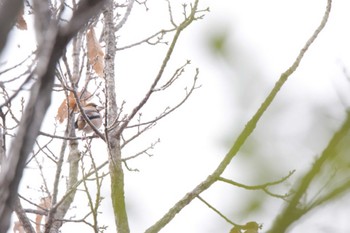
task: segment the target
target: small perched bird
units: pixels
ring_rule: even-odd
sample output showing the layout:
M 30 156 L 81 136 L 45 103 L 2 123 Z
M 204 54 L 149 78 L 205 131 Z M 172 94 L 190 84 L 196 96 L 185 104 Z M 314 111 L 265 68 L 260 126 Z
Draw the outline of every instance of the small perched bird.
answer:
M 86 115 L 94 126 L 98 129 L 101 127 L 102 123 L 102 117 L 99 111 L 103 109 L 103 107 L 99 106 L 98 106 L 94 103 L 90 103 L 83 107 L 83 108 Z M 74 126 L 79 130 L 83 130 L 83 132 L 88 133 L 94 132 L 91 126 L 86 122 L 82 114 L 80 113 L 78 116 Z

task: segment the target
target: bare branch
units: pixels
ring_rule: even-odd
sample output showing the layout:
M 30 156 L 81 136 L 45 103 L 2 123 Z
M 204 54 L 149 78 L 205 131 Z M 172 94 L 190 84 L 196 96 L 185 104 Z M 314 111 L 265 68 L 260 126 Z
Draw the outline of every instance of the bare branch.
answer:
M 284 209 L 276 220 L 269 232 L 282 232 L 286 230 L 291 224 L 297 220 L 304 214 L 305 210 L 298 208 L 301 202 L 301 198 L 305 195 L 307 190 L 315 178 L 320 172 L 322 167 L 327 160 L 333 158 L 338 154 L 336 150 L 339 144 L 348 134 L 350 130 L 350 113 L 348 112 L 347 118 L 340 129 L 335 133 L 329 143 L 320 156 L 309 170 L 301 179 L 299 183 L 295 189 L 295 193 L 289 203 Z M 325 199 L 320 199 L 319 205 L 328 199 L 328 198 Z M 336 194 L 331 192 L 329 198 Z M 347 186 L 340 186 L 340 190 Z M 349 186 L 346 187 L 349 188 Z
M 187 61 L 186 62 L 186 63 L 179 68 L 177 69 L 176 70 L 171 78 L 164 84 L 160 87 L 159 88 L 155 88 L 154 91 L 161 91 L 166 89 L 172 85 L 175 81 L 179 79 L 182 74 L 183 74 L 185 70 L 184 68 L 191 63 L 190 62 L 189 60 Z
M 115 32 L 119 31 L 124 25 L 126 22 L 130 14 L 135 0 L 129 0 L 128 7 L 127 5 L 126 11 L 123 18 L 122 19 L 115 27 Z
M 272 182 L 268 182 L 260 185 L 256 185 L 250 186 L 252 185 L 247 185 L 230 180 L 222 177 L 218 177 L 218 181 L 221 181 L 235 186 L 238 187 L 249 190 L 261 190 L 268 194 L 268 195 L 279 198 L 284 199 L 289 196 L 288 194 L 282 195 L 278 195 L 273 193 L 268 190 L 268 187 L 280 184 L 284 182 L 294 174 L 295 170 L 291 171 L 290 171 L 288 175 L 278 180 Z
M 220 176 L 237 153 L 250 135 L 254 130 L 259 120 L 266 110 L 271 104 L 275 97 L 278 93 L 287 80 L 295 71 L 298 67 L 307 50 L 315 40 L 326 24 L 329 16 L 331 5 L 331 0 L 328 0 L 325 13 L 320 24 L 306 43 L 302 49 L 294 62 L 291 67 L 286 70 L 280 77 L 271 91 L 255 114 L 248 122 L 242 132 L 241 132 L 231 148 L 214 172 L 209 175 L 205 180 L 195 187 L 192 191 L 188 193 L 180 200 L 157 222 L 146 230 L 146 233 L 153 233 L 158 232 L 175 217 L 175 215 L 179 212 L 186 206 L 196 197 L 201 193 L 207 189 L 214 183 L 215 183 Z M 192 8 L 192 20 L 194 20 L 194 13 L 193 9 L 197 8 L 198 1 L 194 1 L 196 2 Z M 278 232 L 284 232 L 282 231 L 275 231 Z
M 23 0 L 4 0 L 1 2 L 0 13 L 0 23 L 1 21 L 0 28 L 0 55 L 6 43 L 7 39 L 7 37 L 11 29 L 14 25 L 16 17 L 18 14 L 20 10 L 23 5 Z
M 143 154 L 145 154 L 149 156 L 150 157 L 153 155 L 148 152 L 148 151 L 152 149 L 154 149 L 154 148 L 160 141 L 160 140 L 159 138 L 156 142 L 152 143 L 151 144 L 150 146 L 141 151 L 140 151 L 137 153 L 133 155 L 123 158 L 122 161 L 124 161 L 125 163 L 125 161 L 133 159 Z
M 138 127 L 145 125 L 151 125 L 157 122 L 163 118 L 167 116 L 184 104 L 196 89 L 200 88 L 202 86 L 197 86 L 197 82 L 199 77 L 199 69 L 196 69 L 196 72 L 194 76 L 192 84 L 189 88 L 189 91 L 187 87 L 185 89 L 186 92 L 184 97 L 174 106 L 170 107 L 168 107 L 161 113 L 158 116 L 151 120 L 144 122 L 140 122 L 136 124 L 132 125 L 128 125 L 127 128 L 131 128 Z
M 20 92 L 21 91 L 22 91 L 24 86 L 32 79 L 32 74 L 30 74 L 26 79 L 20 86 L 21 87 L 17 88 L 15 92 L 8 98 L 7 99 L 4 103 L 0 105 L 0 109 L 1 108 L 8 105 Z
M 104 39 L 106 43 L 105 68 L 104 75 L 105 73 L 106 97 L 106 113 L 105 132 L 108 151 L 109 174 L 111 181 L 111 196 L 117 233 L 129 233 L 130 231 L 128 220 L 128 216 L 126 208 L 124 186 L 124 174 L 121 161 L 120 134 L 117 133 L 117 127 L 110 131 L 106 130 L 112 124 L 114 124 L 118 115 L 118 110 L 116 98 L 115 69 L 116 41 L 114 27 L 114 23 L 113 2 L 111 0 L 103 13 L 104 17 Z
M 25 111 L 15 140 L 11 147 L 9 159 L 2 167 L 0 175 L 0 185 L 2 188 L 0 192 L 0 232 L 7 232 L 9 226 L 11 213 L 16 199 L 19 182 L 22 176 L 28 154 L 31 152 L 33 146 L 46 112 L 51 102 L 51 92 L 53 87 L 55 74 L 55 67 L 63 52 L 67 44 L 74 35 L 80 30 L 93 14 L 95 14 L 103 5 L 105 1 L 99 1 L 95 2 L 87 1 L 81 1 L 77 10 L 73 15 L 72 19 L 67 25 L 61 26 L 53 25 L 50 29 L 50 35 L 47 39 L 46 43 L 42 44 L 47 50 L 40 54 L 39 61 L 35 71 L 38 78 L 32 89 L 30 98 Z M 20 6 L 19 1 L 5 1 L 9 4 L 8 8 L 1 8 L 0 18 L 9 16 L 9 11 L 11 16 L 3 22 L 13 22 L 13 16 L 17 14 Z M 9 29 L 9 23 L 4 30 L 0 27 L 1 35 L 7 36 Z M 4 44 L 2 40 L 3 36 L 0 37 L 0 51 Z
M 96 135 L 92 135 L 79 137 L 76 137 L 62 136 L 51 134 L 50 134 L 40 131 L 39 134 L 40 135 L 47 137 L 58 139 L 67 140 L 82 140 L 89 139 L 98 138 L 100 137 Z
M 0 75 L 2 75 L 21 66 L 22 65 L 27 61 L 33 56 L 34 52 L 33 53 L 29 55 L 24 59 L 17 64 L 4 70 L 0 71 Z M 26 70 L 26 72 L 18 76 L 19 77 L 12 78 L 8 80 L 1 81 L 2 85 L 3 84 L 15 81 L 16 80 L 23 75 L 29 72 L 27 72 Z
M 17 198 L 15 206 L 15 209 L 14 209 L 23 226 L 24 230 L 25 228 L 26 233 L 35 233 L 34 229 L 31 224 L 29 219 L 26 215 L 26 213 L 23 209 L 19 199 Z
M 155 33 L 140 41 L 127 45 L 121 47 L 117 47 L 117 51 L 128 49 L 145 43 L 152 45 L 154 45 L 158 43 L 160 43 L 163 38 L 165 34 L 171 32 L 176 31 L 176 28 L 171 28 L 173 29 L 163 29 Z M 153 39 L 156 38 L 154 43 L 153 41 L 152 43 L 152 39 Z
M 339 196 L 344 195 L 344 193 L 350 189 L 350 181 L 348 180 L 339 185 L 325 195 L 320 198 L 319 198 L 304 209 L 305 213 L 315 208 L 324 204 L 325 204 L 331 200 L 332 200 Z
M 177 26 L 173 18 L 172 10 L 171 5 L 169 0 L 167 0 L 169 13 L 170 21 L 172 25 L 176 28 Z
M 240 225 L 233 222 L 227 217 L 214 207 L 211 205 L 201 197 L 198 194 L 197 198 L 201 201 L 208 207 L 216 213 L 227 222 L 236 227 L 238 227 L 242 228 L 243 226 L 244 225 Z
M 96 186 L 97 190 L 94 203 L 93 198 L 89 190 L 87 183 L 87 179 L 84 179 L 83 182 L 84 187 L 92 217 L 93 217 L 93 224 L 89 224 L 93 229 L 95 233 L 99 232 L 98 220 L 97 219 L 98 213 L 98 209 L 102 200 L 101 196 L 100 195 L 102 180 L 99 176 L 97 171 L 96 169 L 96 165 L 94 161 L 94 159 L 91 153 L 91 145 L 89 141 L 87 144 L 87 149 L 86 154 L 87 152 L 92 162 L 93 167 L 92 169 L 94 173 L 95 177 Z M 82 159 L 82 165 L 81 165 L 83 176 L 85 172 L 84 163 Z

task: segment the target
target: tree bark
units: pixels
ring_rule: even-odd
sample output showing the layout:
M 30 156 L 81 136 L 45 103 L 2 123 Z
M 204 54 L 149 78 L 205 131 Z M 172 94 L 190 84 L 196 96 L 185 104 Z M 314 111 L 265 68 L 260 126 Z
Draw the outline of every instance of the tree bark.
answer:
M 113 1 L 109 1 L 105 10 L 104 11 L 104 30 L 105 34 L 104 36 L 106 44 L 105 61 L 105 75 L 107 95 L 107 119 L 106 136 L 108 148 L 108 153 L 109 167 L 111 182 L 111 195 L 117 231 L 119 233 L 130 233 L 125 201 L 124 184 L 124 175 L 122 165 L 121 155 L 120 138 L 117 131 L 118 127 L 114 127 L 109 131 L 108 129 L 113 123 L 118 115 L 118 111 L 116 99 L 115 74 L 114 70 L 115 68 L 114 64 L 116 49 L 115 27 L 113 20 Z
M 29 153 L 31 152 L 47 110 L 51 102 L 51 94 L 54 82 L 56 65 L 68 43 L 75 35 L 86 23 L 89 19 L 101 9 L 105 1 L 81 1 L 77 11 L 75 11 L 71 20 L 66 26 L 50 28 L 50 36 L 53 40 L 47 43 L 52 43 L 52 47 L 44 47 L 51 51 L 44 51 L 44 55 L 38 57 L 38 64 L 35 71 L 36 81 L 31 90 L 29 101 L 21 119 L 20 126 L 16 137 L 11 146 L 9 158 L 2 166 L 0 177 L 0 232 L 7 232 L 10 224 L 11 216 L 17 196 L 17 191 Z

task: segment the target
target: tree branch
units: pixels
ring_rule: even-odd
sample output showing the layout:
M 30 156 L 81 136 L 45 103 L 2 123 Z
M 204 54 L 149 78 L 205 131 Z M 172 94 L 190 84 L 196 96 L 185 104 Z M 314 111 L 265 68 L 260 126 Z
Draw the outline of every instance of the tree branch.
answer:
M 327 146 L 324 150 L 321 155 L 307 173 L 300 180 L 298 185 L 295 189 L 295 193 L 289 203 L 280 214 L 271 228 L 269 232 L 270 233 L 284 232 L 289 226 L 303 215 L 306 211 L 298 207 L 300 206 L 301 198 L 305 195 L 307 190 L 316 176 L 318 175 L 322 167 L 327 160 L 333 158 L 338 154 L 336 150 L 338 146 L 341 142 L 348 134 L 350 130 L 350 112 L 348 112 L 347 118 L 340 129 L 335 133 Z M 331 193 L 323 201 L 320 199 L 320 204 L 330 198 L 337 193 Z M 349 188 L 349 186 L 341 186 L 334 190 L 342 191 L 344 187 Z M 315 204 L 319 202 L 316 201 Z
M 216 213 L 227 222 L 236 227 L 240 227 L 240 228 L 244 226 L 242 225 L 240 225 L 233 222 L 227 217 L 214 207 L 211 205 L 201 197 L 199 196 L 196 197 L 205 204 L 208 208 L 212 210 Z
M 154 92 L 156 87 L 158 83 L 162 77 L 166 67 L 174 50 L 175 46 L 180 35 L 182 31 L 196 19 L 195 16 L 197 9 L 198 4 L 198 0 L 196 0 L 192 9 L 191 13 L 177 28 L 173 37 L 173 39 L 166 54 L 158 73 L 156 77 L 144 97 L 140 102 L 131 112 L 120 126 L 117 132 L 118 135 L 120 135 L 134 117 L 139 110 L 143 107 Z
M 221 181 L 238 187 L 249 190 L 261 190 L 268 194 L 268 195 L 279 198 L 285 199 L 288 195 L 279 195 L 272 193 L 268 190 L 268 187 L 283 183 L 285 181 L 292 175 L 294 174 L 295 170 L 291 171 L 290 171 L 288 175 L 278 180 L 272 182 L 268 182 L 260 185 L 247 185 L 230 180 L 222 177 L 218 177 L 218 181 Z
M 19 14 L 21 6 L 23 6 L 23 0 L 3 0 L 0 5 L 0 55 L 6 44 L 7 38 L 7 37 L 11 29 L 15 23 L 16 21 L 17 15 Z
M 45 55 L 40 54 L 35 72 L 37 76 L 37 80 L 32 88 L 28 103 L 23 115 L 17 135 L 12 144 L 9 158 L 3 166 L 0 175 L 0 232 L 7 232 L 10 223 L 10 219 L 17 195 L 18 186 L 21 179 L 27 158 L 32 149 L 47 110 L 51 102 L 51 94 L 54 82 L 55 72 L 56 65 L 63 52 L 71 38 L 77 33 L 97 10 L 101 8 L 105 1 L 86 1 L 81 1 L 77 11 L 73 15 L 72 20 L 66 25 L 59 27 L 55 26 L 50 29 L 50 35 L 47 42 L 52 44 L 52 47 L 48 46 L 43 46 L 48 50 L 44 51 Z M 11 5 L 10 10 L 14 6 L 20 7 L 12 1 L 5 1 Z M 8 22 L 8 19 L 15 19 L 13 15 L 17 16 L 16 12 L 12 12 L 15 13 L 5 21 Z M 0 49 L 2 49 L 3 44 L 0 44 Z M 5 35 L 9 31 L 4 31 Z M 54 40 L 50 41 L 51 37 Z
M 111 183 L 111 196 L 113 208 L 116 227 L 118 233 L 128 233 L 130 232 L 129 228 L 128 217 L 126 209 L 124 187 L 124 174 L 122 166 L 120 140 L 120 135 L 117 131 L 118 127 L 108 131 L 111 125 L 115 123 L 115 117 L 118 116 L 118 109 L 116 100 L 115 70 L 115 63 L 116 44 L 113 8 L 113 1 L 109 1 L 109 2 L 103 13 L 104 15 L 104 39 L 106 43 L 105 62 L 105 78 L 107 106 L 106 111 L 106 123 L 105 131 L 108 153 L 109 168 Z M 130 4 L 132 4 L 133 0 Z
M 328 0 L 325 13 L 322 20 L 320 24 L 306 43 L 293 63 L 280 77 L 273 88 L 260 107 L 251 119 L 247 123 L 245 127 L 238 137 L 229 151 L 216 169 L 205 180 L 195 187 L 192 191 L 188 193 L 180 200 L 159 220 L 145 231 L 147 233 L 153 233 L 158 232 L 174 218 L 177 213 L 178 213 L 186 206 L 196 197 L 201 193 L 207 189 L 214 183 L 215 183 L 231 161 L 236 155 L 247 139 L 254 130 L 258 122 L 268 107 L 269 107 L 276 96 L 289 77 L 293 74 L 298 67 L 307 50 L 315 40 L 326 24 L 329 16 L 331 5 L 331 0 Z M 196 1 L 195 4 L 194 9 L 196 8 L 198 1 Z

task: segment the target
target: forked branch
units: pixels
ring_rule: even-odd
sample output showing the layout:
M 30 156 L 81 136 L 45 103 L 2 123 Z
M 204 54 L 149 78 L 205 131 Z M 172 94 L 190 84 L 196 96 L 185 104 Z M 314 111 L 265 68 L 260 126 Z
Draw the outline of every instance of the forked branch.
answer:
M 236 156 L 238 152 L 255 128 L 260 119 L 272 102 L 289 77 L 295 72 L 308 49 L 325 26 L 329 17 L 332 1 L 328 0 L 325 13 L 324 14 L 321 22 L 312 35 L 307 41 L 301 50 L 295 61 L 293 63 L 286 71 L 282 73 L 280 77 L 275 84 L 275 85 L 257 111 L 247 123 L 245 127 L 240 134 L 229 151 L 216 169 L 205 180 L 195 187 L 192 191 L 188 193 L 180 200 L 159 220 L 145 231 L 147 233 L 153 233 L 158 232 L 166 225 L 185 207 L 195 198 L 201 193 L 210 187 L 214 183 L 215 183 L 230 163 L 232 158 Z

